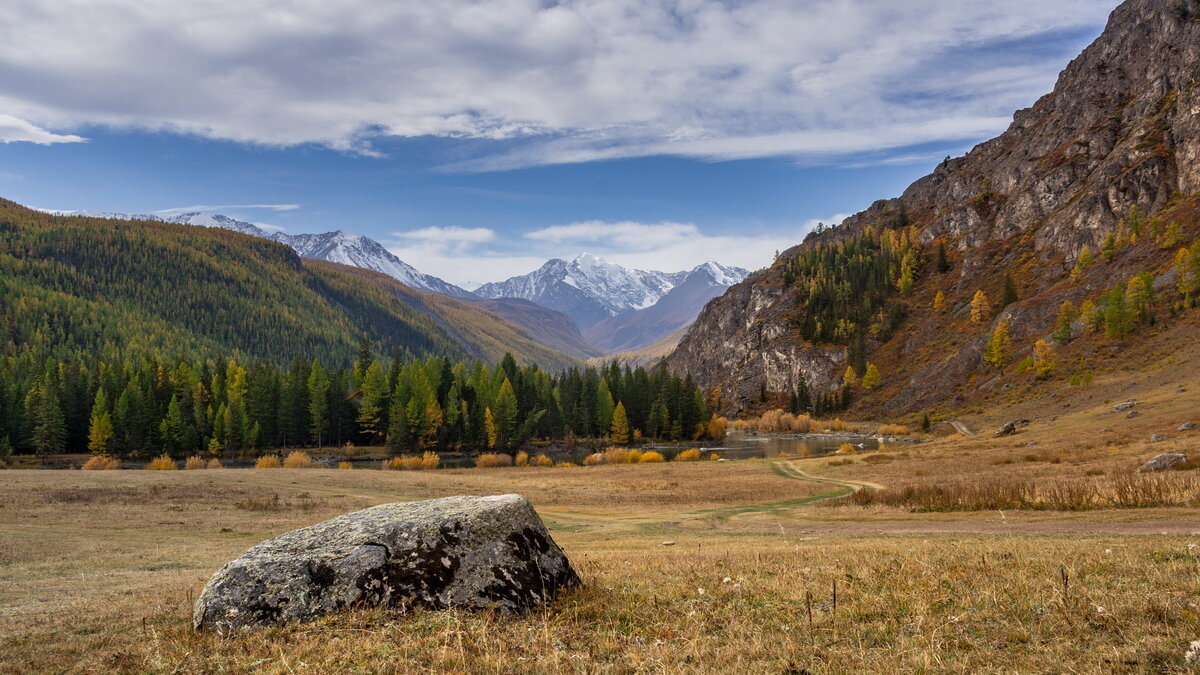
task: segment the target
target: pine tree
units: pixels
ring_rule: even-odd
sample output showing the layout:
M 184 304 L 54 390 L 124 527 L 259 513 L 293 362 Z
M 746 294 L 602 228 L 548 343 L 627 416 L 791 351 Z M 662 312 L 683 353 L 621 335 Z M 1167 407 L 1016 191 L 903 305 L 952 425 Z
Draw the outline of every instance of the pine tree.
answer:
M 507 377 L 501 384 L 496 399 L 496 403 L 493 415 L 497 436 L 497 448 L 503 451 L 507 450 L 512 442 L 517 429 L 519 409 L 513 386 Z
M 939 273 L 943 274 L 951 270 L 951 265 L 948 258 L 947 251 L 944 241 L 939 241 L 936 254 L 936 267 Z
M 973 323 L 980 324 L 987 320 L 990 314 L 990 304 L 986 293 L 982 290 L 977 290 L 972 300 L 970 317 Z
M 360 406 L 357 417 L 357 422 L 361 431 L 370 443 L 378 443 L 383 437 L 387 426 L 384 417 L 387 402 L 386 398 L 388 391 L 387 376 L 378 362 L 372 362 L 365 367 L 360 386 Z
M 614 410 L 609 436 L 612 443 L 619 446 L 629 445 L 631 434 L 626 410 L 623 402 L 618 402 Z
M 114 433 L 111 416 L 108 409 L 107 398 L 103 388 L 98 388 L 89 420 L 88 443 L 88 449 L 96 455 L 108 455 L 109 443 Z
M 487 445 L 488 449 L 496 449 L 498 441 L 498 434 L 495 422 L 495 419 L 490 407 L 485 408 L 484 423 Z
M 1098 332 L 1104 325 L 1104 315 L 1093 301 L 1086 299 L 1080 307 L 1080 317 L 1087 329 L 1093 332 Z
M 1053 343 L 1040 339 L 1034 344 L 1034 371 L 1038 379 L 1046 379 L 1051 375 L 1056 365 L 1055 347 Z
M 1011 340 L 1009 332 L 1009 324 L 1007 319 L 1002 319 L 997 325 L 988 342 L 984 355 L 985 362 L 994 367 L 1000 369 L 1011 360 Z
M 1125 289 L 1123 284 L 1118 284 L 1105 293 L 1104 299 L 1104 315 L 1105 337 L 1111 340 L 1118 340 L 1123 339 L 1128 335 L 1130 318 L 1125 299 Z
M 862 385 L 864 389 L 871 390 L 881 386 L 883 381 L 880 372 L 874 363 L 869 363 L 862 379 Z
M 935 296 L 932 306 L 934 312 L 940 314 L 945 312 L 946 308 L 946 302 L 944 293 L 940 290 L 938 290 Z
M 1006 307 L 1018 300 L 1018 295 L 1014 281 L 1010 274 L 1006 272 L 1003 279 L 1002 293 L 1000 303 L 1001 308 Z
M 1066 344 L 1073 340 L 1076 336 L 1075 322 L 1080 319 L 1080 313 L 1072 303 L 1068 300 L 1064 300 L 1060 307 L 1056 320 L 1054 330 L 1051 335 L 1053 339 L 1061 344 Z
M 160 435 L 163 441 L 163 451 L 169 455 L 177 455 L 184 450 L 185 424 L 181 407 L 177 395 L 172 395 L 166 414 L 160 423 Z
M 1153 299 L 1152 288 L 1153 278 L 1148 279 L 1141 275 L 1134 277 L 1127 283 L 1125 301 L 1132 320 L 1141 323 L 1147 323 L 1153 321 L 1152 308 Z
M 594 408 L 598 433 L 597 435 L 601 435 L 611 427 L 615 404 L 606 378 L 601 378 L 597 390 Z
M 1073 268 L 1070 275 L 1070 279 L 1072 283 L 1077 283 L 1081 278 L 1084 270 L 1093 260 L 1093 255 L 1089 247 L 1085 246 L 1081 251 Z
M 309 417 L 311 431 L 319 449 L 323 447 L 324 434 L 329 425 L 328 414 L 328 394 L 330 386 L 330 380 L 323 370 L 319 361 L 314 359 L 307 381 L 307 387 L 309 398 Z
M 65 450 L 67 431 L 63 412 L 52 382 L 40 378 L 35 381 L 28 395 L 30 412 L 29 417 L 32 422 L 31 441 L 36 454 L 44 459 L 46 455 L 60 453 Z

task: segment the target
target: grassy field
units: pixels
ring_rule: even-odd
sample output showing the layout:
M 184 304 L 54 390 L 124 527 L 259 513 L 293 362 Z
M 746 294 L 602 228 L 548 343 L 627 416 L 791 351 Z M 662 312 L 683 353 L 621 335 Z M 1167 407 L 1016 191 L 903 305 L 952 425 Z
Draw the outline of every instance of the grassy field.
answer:
M 312 470 L 114 471 L 6 471 L 0 478 L 0 671 L 275 672 L 676 672 L 727 671 L 808 673 L 885 670 L 940 672 L 1186 672 L 1184 653 L 1200 633 L 1200 520 L 1191 508 L 1106 509 L 1072 512 L 1038 510 L 919 513 L 901 506 L 857 506 L 836 498 L 863 484 L 887 486 L 988 477 L 1086 478 L 1088 470 L 1128 471 L 1149 453 L 1186 446 L 1196 439 L 1178 434 L 1163 444 L 1136 440 L 1150 429 L 1175 424 L 1192 409 L 1179 396 L 1141 405 L 1145 413 L 1132 420 L 1082 406 L 1056 421 L 1035 424 L 1018 436 L 993 440 L 990 433 L 844 458 L 624 465 L 563 469 L 514 468 L 403 472 Z M 507 493 L 528 495 L 579 570 L 586 584 L 529 615 L 516 618 L 456 612 L 352 612 L 316 622 L 225 639 L 190 631 L 190 604 L 215 568 L 264 538 L 372 504 L 450 495 Z M 1078 444 L 1063 439 L 1093 423 L 1094 414 L 1124 440 Z M 1031 452 L 1049 458 L 1024 461 Z

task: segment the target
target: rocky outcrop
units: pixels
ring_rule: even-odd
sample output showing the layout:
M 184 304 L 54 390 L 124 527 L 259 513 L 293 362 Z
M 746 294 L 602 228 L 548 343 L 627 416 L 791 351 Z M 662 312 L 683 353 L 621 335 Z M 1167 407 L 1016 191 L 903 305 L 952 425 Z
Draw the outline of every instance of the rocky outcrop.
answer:
M 1149 472 L 1165 470 L 1187 461 L 1187 455 L 1180 453 L 1165 453 L 1156 456 L 1147 462 L 1137 470 L 1141 472 Z
M 418 605 L 436 609 L 452 607 L 516 612 L 552 598 L 558 590 L 580 582 L 566 557 L 552 539 L 529 502 L 517 494 L 490 497 L 454 497 L 411 503 L 387 504 L 348 514 L 262 542 L 216 572 L 196 602 L 193 618 L 195 628 L 223 631 L 308 620 L 345 607 Z
M 1135 206 L 1148 217 L 1200 189 L 1200 0 L 1128 0 L 1113 12 L 1105 32 L 1061 73 L 1054 91 L 1015 115 L 1010 129 L 912 184 L 899 198 L 880 201 L 836 227 L 780 255 L 785 262 L 804 248 L 834 243 L 867 227 L 892 227 L 902 219 L 915 228 L 922 243 L 944 242 L 955 259 L 954 272 L 938 280 L 954 307 L 947 315 L 910 318 L 889 342 L 890 385 L 879 391 L 884 412 L 900 414 L 945 401 L 972 387 L 989 327 L 959 336 L 945 335 L 946 324 L 962 315 L 974 290 L 984 288 L 996 299 L 1000 277 L 1006 270 L 1018 277 L 1023 299 L 1000 314 L 1013 323 L 1014 339 L 1029 344 L 1050 332 L 1057 307 L 1066 298 L 1078 302 L 1119 279 L 1098 279 L 1073 286 L 1060 285 L 1084 246 L 1095 252 Z M 667 363 L 676 372 L 691 372 L 703 386 L 721 386 L 738 403 L 748 401 L 762 386 L 785 393 L 801 373 L 817 391 L 836 387 L 845 364 L 844 347 L 808 344 L 789 330 L 788 320 L 807 301 L 800 284 L 784 284 L 777 265 L 747 279 L 707 306 Z M 1114 264 L 1108 274 L 1130 274 Z M 929 275 L 917 284 L 917 297 Z

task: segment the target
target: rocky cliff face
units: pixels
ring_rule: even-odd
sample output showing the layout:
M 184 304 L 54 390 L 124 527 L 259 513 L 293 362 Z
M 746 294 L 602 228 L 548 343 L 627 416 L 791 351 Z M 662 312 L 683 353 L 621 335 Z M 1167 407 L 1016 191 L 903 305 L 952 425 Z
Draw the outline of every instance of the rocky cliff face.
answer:
M 925 273 L 910 304 L 928 300 L 936 283 L 951 301 L 950 321 L 962 315 L 975 288 L 991 293 L 1006 270 L 1018 277 L 1022 301 L 1006 308 L 1001 315 L 1014 320 L 1019 339 L 1045 334 L 1062 299 L 1078 299 L 1106 284 L 1103 276 L 1092 275 L 1076 288 L 1067 287 L 1064 278 L 1084 246 L 1095 252 L 1135 206 L 1147 215 L 1159 214 L 1200 189 L 1200 0 L 1128 0 L 1113 12 L 1105 32 L 1063 71 L 1053 92 L 1017 114 L 1007 132 L 944 164 L 909 187 L 900 198 L 880 201 L 823 235 L 811 237 L 800 246 L 819 246 L 870 226 L 887 227 L 905 220 L 918 230 L 921 243 L 944 242 L 955 261 L 953 273 L 935 282 Z M 793 334 L 788 318 L 804 299 L 772 268 L 739 284 L 707 306 L 668 362 L 674 371 L 690 371 L 704 386 L 721 386 L 735 408 L 761 389 L 788 391 L 802 374 L 813 389 L 835 388 L 846 363 L 845 348 L 809 344 Z M 874 354 L 893 365 L 892 389 L 882 408 L 889 411 L 916 410 L 961 392 L 978 369 L 985 334 L 948 336 L 938 319 L 917 311 L 888 343 L 871 345 Z M 781 260 L 797 254 L 799 246 L 782 254 Z M 1124 272 L 1119 260 L 1109 274 Z

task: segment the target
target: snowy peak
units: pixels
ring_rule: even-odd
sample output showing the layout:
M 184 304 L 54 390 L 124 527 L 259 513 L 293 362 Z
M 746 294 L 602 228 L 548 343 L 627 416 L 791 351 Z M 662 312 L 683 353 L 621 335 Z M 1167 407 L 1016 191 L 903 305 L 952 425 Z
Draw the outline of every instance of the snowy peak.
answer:
M 87 217 L 124 220 L 144 220 L 229 230 L 282 243 L 294 249 L 300 257 L 314 258 L 375 271 L 392 277 L 411 288 L 439 293 L 456 297 L 471 297 L 470 293 L 439 278 L 423 273 L 401 260 L 376 241 L 365 236 L 347 233 L 341 230 L 318 234 L 303 234 L 271 233 L 256 225 L 219 214 L 191 212 L 173 216 L 141 215 L 105 212 L 82 211 L 40 210 L 53 215 Z
M 705 263 L 692 270 L 672 273 L 629 269 L 589 253 L 584 253 L 571 260 L 552 259 L 533 272 L 501 282 L 486 284 L 475 290 L 476 295 L 486 298 L 521 298 L 566 313 L 584 328 L 614 316 L 651 307 L 672 290 L 697 275 L 711 285 L 729 286 L 744 278 L 749 273 L 739 268 L 726 267 L 714 262 Z

